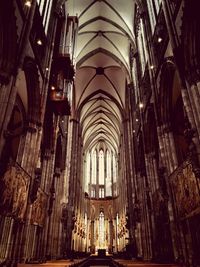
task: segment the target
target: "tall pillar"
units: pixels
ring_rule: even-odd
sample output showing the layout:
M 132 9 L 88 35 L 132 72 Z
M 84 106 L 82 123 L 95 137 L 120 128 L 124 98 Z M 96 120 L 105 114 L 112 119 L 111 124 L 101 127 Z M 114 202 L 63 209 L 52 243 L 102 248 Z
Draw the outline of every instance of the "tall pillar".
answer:
M 158 128 L 158 138 L 160 146 L 160 150 L 162 159 L 162 161 L 165 165 L 167 168 L 169 174 L 173 172 L 178 166 L 178 162 L 176 152 L 175 145 L 174 141 L 173 134 L 170 130 L 169 126 L 160 126 L 162 127 Z
M 160 167 L 158 171 L 158 175 L 161 182 L 162 183 L 166 183 L 166 187 L 167 192 L 163 192 L 165 196 L 169 194 L 168 205 L 168 211 L 170 226 L 171 233 L 172 239 L 172 243 L 174 258 L 176 259 L 182 254 L 180 246 L 181 246 L 180 241 L 180 233 L 178 227 L 178 225 L 176 224 L 174 212 L 173 207 L 173 200 L 170 192 L 171 192 L 170 186 L 169 183 L 169 178 L 167 174 L 166 170 L 164 167 Z M 163 190 L 163 186 L 161 185 L 162 190 Z
M 69 194 L 67 208 L 68 206 L 68 220 L 67 224 L 66 241 L 66 250 L 68 254 L 71 254 L 72 246 L 72 232 L 74 228 L 74 224 L 77 218 L 77 207 L 78 205 L 77 200 L 78 198 L 76 194 L 80 192 L 78 190 L 81 188 L 77 188 L 78 180 L 77 182 L 78 176 L 78 168 L 79 142 L 79 137 L 78 135 L 79 131 L 79 127 L 78 123 L 80 123 L 75 119 L 71 119 L 70 121 L 70 125 L 68 135 L 68 139 L 70 143 L 68 150 L 67 156 L 68 160 L 69 170 L 68 174 L 67 174 L 69 182 Z
M 1 84 L 1 81 L 0 84 L 0 141 L 0 156 L 4 145 L 5 140 L 4 138 L 4 134 L 7 128 L 12 112 L 15 102 L 16 99 L 17 89 L 15 85 L 15 78 L 13 77 L 12 76 L 8 84 Z
M 91 230 L 90 245 L 90 252 L 92 253 L 96 252 L 94 251 L 95 247 L 94 242 L 95 238 L 94 234 L 95 235 L 94 220 L 92 220 L 91 223 Z
M 8 82 L 4 82 L 6 81 L 4 79 L 0 79 L 0 141 L 1 139 L 0 146 L 0 154 L 1 156 L 2 149 L 4 144 L 5 143 L 1 141 L 4 140 L 3 136 L 8 124 L 14 105 L 17 92 L 17 88 L 16 85 L 18 77 L 11 76 L 11 77 Z M 30 8 L 26 15 L 25 22 L 23 26 L 23 31 L 20 32 L 18 48 L 18 52 L 16 49 L 18 55 L 16 55 L 17 59 L 15 63 L 16 67 L 12 66 L 12 67 L 16 72 L 17 67 L 19 72 L 20 71 L 24 62 L 26 48 L 29 41 L 29 37 L 31 29 L 32 29 L 33 19 L 35 12 L 36 4 L 36 0 L 33 0 Z M 14 56 L 13 51 L 9 52 Z M 17 45 L 13 43 L 13 47 Z M 13 25 L 14 28 L 17 25 Z M 14 32 L 11 33 L 14 34 Z M 4 64 L 6 63 L 5 61 Z
M 109 220 L 109 253 L 112 253 L 113 251 L 113 236 L 114 238 L 113 233 L 114 235 L 113 230 L 113 221 L 111 220 Z
M 181 86 L 182 84 L 181 93 L 182 97 L 185 109 L 186 109 L 187 115 L 193 129 L 196 129 L 200 136 L 200 129 L 199 131 L 200 122 L 199 117 L 200 113 L 199 102 L 199 92 L 198 88 L 196 88 L 197 83 L 195 81 L 190 84 L 188 82 L 184 72 L 183 71 L 183 65 L 182 67 L 184 61 L 181 59 L 185 56 L 181 53 L 183 52 L 181 47 L 180 46 L 180 42 L 179 37 L 177 33 L 176 26 L 174 21 L 172 12 L 171 12 L 169 0 L 162 0 L 162 4 L 168 32 L 175 60 L 177 68 L 178 68 L 179 76 L 181 79 Z M 197 147 L 198 150 L 199 148 L 199 138 L 195 136 L 194 141 Z

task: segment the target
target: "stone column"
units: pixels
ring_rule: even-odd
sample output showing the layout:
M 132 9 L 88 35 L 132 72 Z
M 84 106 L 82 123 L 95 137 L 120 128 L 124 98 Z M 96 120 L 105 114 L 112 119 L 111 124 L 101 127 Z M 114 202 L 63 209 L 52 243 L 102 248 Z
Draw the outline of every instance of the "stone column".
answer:
M 125 176 L 126 184 L 127 196 L 127 200 L 123 203 L 125 208 L 127 201 L 128 208 L 126 212 L 128 212 L 129 216 L 129 234 L 130 242 L 129 240 L 130 245 L 131 245 L 135 246 L 135 242 L 134 227 L 135 227 L 134 220 L 132 212 L 133 208 L 133 199 L 132 195 L 134 194 L 133 182 L 132 182 L 134 178 L 133 175 L 132 156 L 133 150 L 132 152 L 131 147 L 130 138 L 131 140 L 130 131 L 130 122 L 129 120 L 125 120 L 124 123 L 124 149 L 124 155 Z
M 167 168 L 169 174 L 173 172 L 178 166 L 178 164 L 175 147 L 174 141 L 173 134 L 168 126 L 162 126 L 158 128 L 158 137 L 160 149 L 160 153 L 161 155 L 162 161 L 165 165 Z
M 73 207 L 75 208 L 76 200 L 77 199 L 76 192 L 77 188 L 76 190 L 77 177 L 76 174 L 77 170 L 77 166 L 78 146 L 78 121 L 74 119 L 73 118 L 70 122 L 72 125 L 72 133 L 71 131 L 72 137 L 72 145 L 70 153 L 71 153 L 70 170 L 70 182 L 71 186 L 70 187 L 71 193 L 71 197 L 70 199 Z
M 7 127 L 14 105 L 17 92 L 16 83 L 17 78 L 13 76 L 12 76 L 7 84 L 3 81 L 0 80 L 0 141 L 1 139 L 0 146 L 0 154 L 1 154 L 4 143 L 3 141 L 2 143 L 4 131 L 8 128 Z M 32 27 L 33 19 L 35 11 L 36 5 L 36 0 L 33 0 L 29 12 L 27 12 L 27 16 L 25 20 L 25 22 L 23 26 L 23 31 L 20 32 L 19 44 L 18 53 L 17 67 L 15 68 L 22 68 L 23 63 L 25 55 L 25 53 L 29 39 L 30 32 Z
M 95 246 L 94 242 L 95 238 L 94 234 L 95 236 L 95 232 L 94 229 L 95 231 L 94 224 L 94 220 L 92 220 L 91 223 L 91 235 L 90 248 L 90 252 L 93 253 L 94 253 Z
M 149 193 L 149 189 L 146 184 L 146 177 L 144 176 L 140 176 L 140 182 L 141 198 L 140 202 L 144 204 L 141 205 L 141 227 L 142 237 L 143 245 L 142 243 L 143 251 L 143 256 L 144 260 L 151 260 L 153 255 L 152 250 L 152 239 L 151 214 L 150 215 L 151 209 L 151 203 Z
M 19 153 L 18 151 L 17 161 L 26 172 L 31 176 L 34 174 L 34 171 L 36 167 L 38 159 L 38 155 L 40 147 L 40 143 L 38 143 L 38 139 L 40 135 L 41 128 L 35 124 L 31 123 L 28 123 L 28 125 L 26 128 L 26 132 L 25 136 L 21 138 L 20 142 Z
M 109 222 L 109 237 L 110 235 L 109 242 L 109 252 L 112 253 L 113 251 L 113 233 L 114 235 L 113 230 L 113 222 L 111 219 Z
M 200 112 L 200 106 L 199 108 L 200 100 L 199 101 L 200 94 L 199 90 L 200 84 L 200 82 L 193 81 L 193 83 L 186 85 L 188 86 L 187 93 L 189 100 L 188 98 L 189 105 L 187 102 L 187 109 L 186 109 L 189 121 L 190 121 L 192 127 L 197 133 L 193 138 L 194 143 L 195 143 L 198 154 L 199 162 L 200 160 L 200 118 L 199 120 Z M 192 106 L 191 104 L 192 102 Z
M 192 126 L 192 128 L 196 129 L 200 137 L 200 118 L 199 120 L 200 114 L 200 110 L 199 106 L 200 102 L 199 98 L 200 94 L 199 89 L 200 91 L 199 82 L 200 81 L 190 81 L 190 85 L 188 82 L 182 71 L 182 67 L 179 66 L 183 63 L 182 58 L 183 56 L 180 51 L 181 51 L 180 45 L 180 41 L 177 33 L 176 28 L 170 8 L 169 0 L 162 0 L 163 9 L 167 27 L 168 33 L 169 33 L 170 41 L 173 51 L 180 78 L 181 78 L 182 85 L 181 92 L 184 105 L 189 120 Z M 200 154 L 199 143 L 199 138 L 194 138 L 194 141 L 197 146 L 198 151 Z M 194 76 L 196 76 L 195 73 Z
M 16 99 L 17 89 L 15 85 L 15 77 L 11 77 L 9 84 L 0 84 L 0 156 L 5 142 L 4 135 L 7 129 L 7 128 L 12 112 L 15 102 Z
M 164 126 L 163 132 L 164 138 L 164 142 L 166 149 L 166 155 L 168 159 L 169 165 L 169 170 L 171 174 L 178 166 L 178 162 L 177 159 L 175 146 L 174 141 L 173 133 L 171 132 L 169 127 L 168 126 Z
M 60 233 L 61 219 L 62 213 L 61 204 L 60 206 L 62 195 L 63 195 L 62 180 L 62 175 L 60 175 L 54 174 L 52 185 L 50 191 L 49 210 L 49 214 L 52 208 L 52 213 L 50 214 L 51 218 L 51 222 L 50 227 L 49 234 L 51 238 L 49 241 L 49 251 L 52 258 L 55 258 L 61 256 L 60 251 L 61 240 L 59 239 Z
M 12 250 L 11 242 L 12 238 L 13 225 L 14 221 L 11 217 L 1 217 L 1 224 L 2 224 L 1 228 L 2 232 L 2 236 L 0 242 L 0 258 L 2 262 L 6 260 L 7 260 L 9 252 Z
M 176 222 L 173 207 L 173 200 L 171 195 L 171 191 L 169 182 L 169 178 L 166 171 L 164 167 L 160 167 L 158 171 L 158 173 L 160 181 L 160 186 L 166 198 L 169 194 L 168 205 L 168 213 L 169 217 L 171 234 L 172 238 L 172 242 L 174 257 L 176 260 L 182 253 L 181 254 L 180 241 L 180 231 Z M 166 187 L 165 189 L 165 185 L 166 183 Z
M 40 128 L 36 125 L 29 123 L 29 127 L 26 128 L 26 133 L 24 137 L 21 137 L 20 144 L 18 152 L 17 161 L 25 171 L 29 174 L 31 178 L 29 188 L 29 200 L 31 199 L 35 184 L 35 171 L 39 147 L 37 142 L 40 130 Z M 16 227 L 16 231 L 14 235 L 13 246 L 12 255 L 10 254 L 14 261 L 17 260 L 22 260 L 29 259 L 34 256 L 35 244 L 36 246 L 35 240 L 36 230 L 37 226 L 30 225 L 30 218 L 32 210 L 32 204 L 28 201 L 26 213 L 26 220 L 22 227 L 20 224 Z M 38 183 L 37 189 L 39 185 Z M 39 184 L 39 179 L 38 182 Z

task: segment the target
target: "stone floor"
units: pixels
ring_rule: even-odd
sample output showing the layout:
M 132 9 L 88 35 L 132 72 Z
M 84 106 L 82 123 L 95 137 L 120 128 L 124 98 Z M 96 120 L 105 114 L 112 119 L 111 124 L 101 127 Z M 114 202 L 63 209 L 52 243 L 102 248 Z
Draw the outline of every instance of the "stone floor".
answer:
M 160 267 L 158 266 L 167 267 L 176 267 L 181 266 L 174 264 L 161 264 L 157 263 L 143 262 L 132 260 L 125 260 L 118 259 L 114 260 L 121 264 L 125 267 L 132 267 L 130 266 L 137 267 Z
M 51 261 L 41 264 L 18 264 L 18 267 L 64 267 L 73 266 L 73 264 L 81 261 L 83 260 L 76 260 L 72 261 L 68 260 L 60 260 L 58 261 Z M 125 260 L 117 259 L 114 261 L 116 261 L 121 264 L 125 267 L 160 267 L 158 266 L 165 267 L 180 267 L 180 266 L 173 264 L 159 264 L 146 262 L 139 262 L 132 260 Z M 107 265 L 101 266 L 100 265 L 96 266 L 89 266 L 91 267 L 108 267 Z
M 77 263 L 83 260 L 72 260 L 74 261 L 68 260 L 58 260 L 56 261 L 49 261 L 45 263 L 39 264 L 18 264 L 18 266 L 16 267 L 66 267 L 71 266 L 75 263 Z

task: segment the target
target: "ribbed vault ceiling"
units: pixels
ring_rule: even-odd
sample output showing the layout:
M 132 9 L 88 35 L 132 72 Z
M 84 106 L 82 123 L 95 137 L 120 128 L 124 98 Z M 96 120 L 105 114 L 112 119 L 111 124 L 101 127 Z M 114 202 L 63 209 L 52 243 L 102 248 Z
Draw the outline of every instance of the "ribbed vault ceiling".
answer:
M 121 131 L 121 126 L 125 105 L 125 83 L 130 81 L 130 71 L 129 58 L 130 44 L 134 47 L 133 19 L 134 15 L 134 0 L 104 0 L 100 1 L 84 0 L 67 0 L 67 10 L 70 16 L 79 16 L 79 27 L 76 51 L 76 65 L 75 88 L 75 108 L 80 120 L 82 128 L 83 145 L 85 151 L 97 148 L 109 149 L 118 153 L 119 142 Z

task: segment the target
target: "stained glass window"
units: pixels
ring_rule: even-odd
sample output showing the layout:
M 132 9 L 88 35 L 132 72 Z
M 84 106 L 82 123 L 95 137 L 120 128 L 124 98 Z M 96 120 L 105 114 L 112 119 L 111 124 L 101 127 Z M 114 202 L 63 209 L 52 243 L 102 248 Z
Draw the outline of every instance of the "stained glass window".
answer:
M 92 198 L 96 197 L 97 198 L 113 197 L 112 196 L 113 192 L 112 192 L 115 187 L 116 189 L 117 177 L 117 172 L 116 155 L 111 151 L 107 149 L 105 153 L 103 149 L 99 150 L 95 149 L 91 152 L 88 151 L 85 160 L 86 160 L 85 165 L 85 171 L 84 173 L 86 177 L 85 178 L 85 191 L 89 193 Z M 113 187 L 113 183 L 115 184 Z M 115 195 L 116 197 L 116 193 L 115 191 Z
M 51 11 L 53 0 L 45 1 L 47 0 L 37 0 L 37 1 L 39 8 L 40 13 L 42 17 L 42 19 L 43 25 L 45 29 L 45 33 L 47 33 L 49 21 Z
M 100 212 L 99 219 L 99 246 L 100 248 L 104 248 L 105 244 L 105 232 L 104 217 L 104 213 L 102 212 Z
M 104 185 L 105 181 L 104 183 L 104 154 L 103 150 L 100 150 L 99 155 L 99 185 Z
M 92 154 L 92 184 L 96 184 L 97 172 L 97 151 L 95 150 Z

